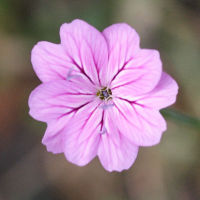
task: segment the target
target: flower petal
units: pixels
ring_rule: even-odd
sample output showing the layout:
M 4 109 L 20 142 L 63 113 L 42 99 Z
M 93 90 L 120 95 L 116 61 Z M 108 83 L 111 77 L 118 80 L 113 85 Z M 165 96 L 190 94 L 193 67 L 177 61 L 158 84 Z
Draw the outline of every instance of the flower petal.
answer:
M 29 98 L 29 104 L 30 110 L 29 114 L 34 118 L 40 121 L 47 122 L 49 122 L 49 120 L 54 120 L 78 110 L 78 109 L 86 104 L 94 100 L 96 89 L 91 86 L 92 87 L 86 87 L 83 85 L 77 83 L 69 82 L 62 80 L 58 80 L 56 81 L 55 81 L 44 83 L 38 86 L 31 94 Z
M 105 40 L 101 33 L 96 29 L 87 23 L 81 20 L 75 20 L 68 24 L 66 23 L 62 25 L 60 30 L 61 44 L 64 45 L 67 55 L 72 59 L 74 63 L 93 83 L 97 85 L 106 86 L 106 80 L 105 78 L 107 69 L 108 57 L 107 45 Z
M 85 165 L 89 162 L 97 155 L 97 151 L 99 143 L 101 124 L 102 118 L 102 114 L 103 110 L 98 108 L 98 106 L 102 103 L 98 100 L 96 100 L 86 105 L 73 115 L 72 119 L 71 119 L 66 127 L 65 132 L 62 138 L 63 143 L 63 147 L 64 153 L 67 159 L 71 162 L 77 165 L 81 166 Z
M 154 90 L 142 96 L 137 97 L 136 103 L 143 105 L 145 105 L 145 107 L 148 107 L 156 109 L 161 109 L 169 106 L 175 103 L 177 94 L 178 92 L 178 86 L 175 80 L 170 76 L 167 73 L 163 72 L 160 80 L 157 86 L 156 86 Z
M 64 129 L 67 125 L 69 121 L 73 115 L 73 113 L 66 115 L 56 120 L 53 120 L 48 123 L 47 128 L 45 132 L 44 136 L 42 140 L 42 143 L 46 146 L 48 151 L 54 153 L 54 154 L 61 153 L 63 152 L 62 141 L 62 137 L 64 130 Z
M 42 82 L 47 82 L 58 79 L 66 79 L 67 74 L 70 69 L 72 68 L 76 68 L 76 67 L 71 60 L 67 55 L 62 45 L 58 44 L 55 44 L 48 42 L 43 41 L 36 44 L 32 50 L 31 55 L 31 61 L 34 69 L 37 75 Z M 73 70 L 77 72 L 76 73 L 80 74 L 80 70 L 79 69 L 75 69 Z
M 107 75 L 107 80 L 109 84 L 112 80 L 128 61 L 133 58 L 136 53 L 139 49 L 139 36 L 135 30 L 128 25 L 124 23 L 122 24 L 115 24 L 105 29 L 102 34 L 103 34 L 107 42 L 108 46 L 109 61 Z
M 114 120 L 116 123 L 119 130 L 125 138 L 126 138 L 132 142 L 139 146 L 151 146 L 159 143 L 160 140 L 163 132 L 164 131 L 166 130 L 166 123 L 159 111 L 144 107 L 145 106 L 138 105 L 128 101 L 115 98 L 113 101 L 115 105 L 113 108 L 113 116 Z
M 141 49 L 142 50 L 138 51 L 134 58 L 133 58 L 128 62 L 125 64 L 123 70 L 120 71 L 113 80 L 111 84 L 111 87 L 114 95 L 120 97 L 127 98 L 131 98 L 134 96 L 144 94 L 152 90 L 158 83 L 160 79 L 162 71 L 162 64 L 160 58 L 159 52 L 155 50 L 151 50 Z
M 139 147 L 129 140 L 128 138 L 124 137 L 123 133 L 119 129 L 119 125 L 118 127 L 117 123 L 113 117 L 112 111 L 112 107 L 111 109 L 106 110 L 105 125 L 106 129 L 106 133 L 101 135 L 100 134 L 100 139 L 98 151 L 98 155 L 101 162 L 105 169 L 109 171 L 121 171 L 127 169 L 129 169 L 136 159 Z

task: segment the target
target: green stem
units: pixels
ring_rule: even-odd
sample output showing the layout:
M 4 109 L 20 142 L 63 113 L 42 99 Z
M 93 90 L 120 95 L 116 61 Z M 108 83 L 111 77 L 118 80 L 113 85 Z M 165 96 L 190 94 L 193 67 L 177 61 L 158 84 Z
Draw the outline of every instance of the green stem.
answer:
M 167 119 L 174 121 L 175 121 L 181 125 L 184 124 L 189 126 L 193 126 L 192 127 L 197 129 L 200 130 L 200 120 L 196 118 L 189 115 L 183 113 L 179 111 L 168 108 L 166 109 L 161 110 L 161 114 Z

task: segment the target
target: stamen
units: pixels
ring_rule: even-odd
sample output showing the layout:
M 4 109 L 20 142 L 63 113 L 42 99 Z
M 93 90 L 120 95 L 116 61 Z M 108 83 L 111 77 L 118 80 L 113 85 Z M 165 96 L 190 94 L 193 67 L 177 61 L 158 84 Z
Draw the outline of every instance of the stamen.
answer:
M 98 133 L 103 134 L 104 134 L 108 131 L 107 130 L 104 126 L 103 129 Z
M 74 67 L 71 67 L 68 72 L 67 77 L 66 76 L 67 81 L 69 81 L 72 70 L 73 72 Z
M 106 104 L 101 106 L 99 106 L 99 108 L 106 109 L 107 109 L 114 106 L 114 103 L 110 104 Z
M 74 69 L 74 67 L 71 67 L 68 72 L 67 74 L 66 81 L 67 79 L 67 83 L 70 79 L 75 78 L 83 78 L 79 75 L 71 75 L 71 74 Z

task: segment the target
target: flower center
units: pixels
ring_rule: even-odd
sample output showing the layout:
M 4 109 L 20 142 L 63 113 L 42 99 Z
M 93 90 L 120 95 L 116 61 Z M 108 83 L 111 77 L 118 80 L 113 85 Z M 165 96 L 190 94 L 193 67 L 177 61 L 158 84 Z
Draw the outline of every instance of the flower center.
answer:
M 111 96 L 112 94 L 111 89 L 106 88 L 108 87 L 103 87 L 103 88 L 97 91 L 96 95 L 102 100 L 107 100 L 107 101 L 113 98 Z
M 107 91 L 102 91 L 102 96 L 103 94 L 104 98 L 107 98 L 109 95 Z

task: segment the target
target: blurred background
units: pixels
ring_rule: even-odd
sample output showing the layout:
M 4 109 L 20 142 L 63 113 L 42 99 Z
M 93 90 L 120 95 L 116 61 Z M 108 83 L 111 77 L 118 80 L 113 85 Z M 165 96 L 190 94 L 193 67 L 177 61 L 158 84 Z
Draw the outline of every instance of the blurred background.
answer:
M 200 0 L 194 0 L 70 0 L 0 0 L 0 200 L 139 200 L 200 200 L 200 127 L 199 123 L 200 115 Z M 34 72 L 30 60 L 30 53 L 32 48 L 37 42 L 42 40 L 59 43 L 59 29 L 62 23 L 71 21 L 76 18 L 83 19 L 101 31 L 112 23 L 125 22 L 132 26 L 140 35 L 142 48 L 158 49 L 160 51 L 164 70 L 177 80 L 180 87 L 177 102 L 169 109 L 161 111 L 167 120 L 168 130 L 164 133 L 160 145 L 147 148 L 141 148 L 135 163 L 130 169 L 121 173 L 114 172 L 110 173 L 104 170 L 97 157 L 85 167 L 78 167 L 68 162 L 62 154 L 54 155 L 46 151 L 46 147 L 40 143 L 47 125 L 31 118 L 28 114 L 28 98 L 30 93 L 40 82 Z

